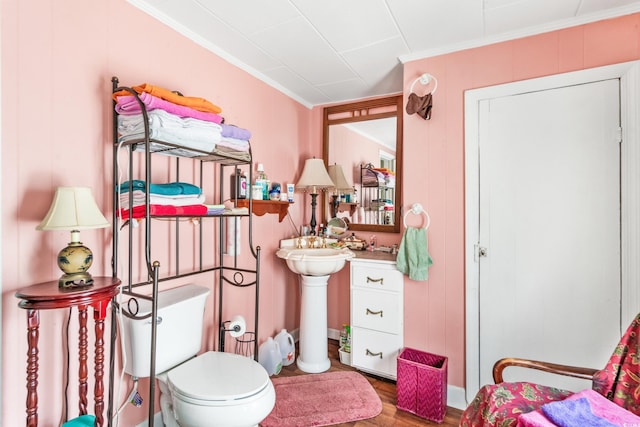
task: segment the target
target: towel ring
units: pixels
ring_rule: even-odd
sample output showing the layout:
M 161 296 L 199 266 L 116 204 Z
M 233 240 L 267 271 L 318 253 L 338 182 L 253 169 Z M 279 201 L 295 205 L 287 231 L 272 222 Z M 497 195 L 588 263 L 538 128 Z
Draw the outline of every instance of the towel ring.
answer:
M 403 218 L 404 227 L 407 228 L 406 220 L 407 216 L 411 213 L 417 215 L 424 214 L 426 221 L 425 230 L 429 228 L 430 224 L 430 218 L 427 212 L 425 211 L 420 203 L 414 203 L 411 208 L 411 209 L 406 212 Z
M 413 81 L 410 87 L 409 92 L 413 92 L 413 89 L 415 85 L 418 81 L 423 85 L 427 85 L 431 83 L 433 81 L 434 85 L 433 89 L 428 93 L 434 94 L 436 92 L 438 83 L 436 78 L 428 73 L 424 73 Z

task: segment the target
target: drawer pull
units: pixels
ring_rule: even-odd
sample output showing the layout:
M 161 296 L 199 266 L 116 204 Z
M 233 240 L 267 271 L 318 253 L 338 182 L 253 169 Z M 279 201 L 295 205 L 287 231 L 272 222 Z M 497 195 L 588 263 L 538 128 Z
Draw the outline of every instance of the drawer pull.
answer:
M 366 349 L 366 355 L 369 356 L 378 356 L 381 360 L 383 357 L 383 353 L 381 352 L 374 353 L 372 352 L 368 349 Z
M 368 276 L 367 277 L 367 283 L 372 282 L 376 283 L 380 283 L 380 285 L 383 285 L 383 282 L 384 278 L 374 279 Z
M 383 310 L 375 311 L 373 311 L 368 308 L 366 310 L 366 315 L 379 315 L 382 319 L 383 315 Z

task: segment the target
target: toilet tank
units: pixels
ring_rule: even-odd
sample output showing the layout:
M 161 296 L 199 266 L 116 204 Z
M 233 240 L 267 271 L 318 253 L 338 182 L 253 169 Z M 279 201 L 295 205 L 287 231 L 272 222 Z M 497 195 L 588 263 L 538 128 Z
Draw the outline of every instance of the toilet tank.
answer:
M 209 288 L 193 284 L 189 284 L 164 291 L 158 292 L 158 309 L 155 358 L 156 364 L 156 374 L 166 371 L 196 355 L 200 351 L 202 343 L 204 314 Z M 142 320 L 133 319 L 123 316 L 124 347 L 124 353 L 126 357 L 125 372 L 134 377 L 150 377 L 151 343 L 151 317 Z M 152 310 L 151 301 L 138 299 L 139 315 L 150 314 Z M 124 301 L 123 306 L 127 306 L 128 302 Z

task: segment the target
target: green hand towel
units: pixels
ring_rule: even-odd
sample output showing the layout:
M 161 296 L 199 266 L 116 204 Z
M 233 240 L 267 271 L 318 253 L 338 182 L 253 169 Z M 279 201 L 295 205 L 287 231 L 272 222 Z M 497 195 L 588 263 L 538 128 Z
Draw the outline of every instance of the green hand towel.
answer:
M 432 259 L 428 251 L 427 234 L 425 228 L 408 227 L 405 231 L 400 246 L 396 262 L 398 270 L 407 275 L 413 280 L 420 281 L 426 281 L 428 278 L 428 269 L 433 263 Z

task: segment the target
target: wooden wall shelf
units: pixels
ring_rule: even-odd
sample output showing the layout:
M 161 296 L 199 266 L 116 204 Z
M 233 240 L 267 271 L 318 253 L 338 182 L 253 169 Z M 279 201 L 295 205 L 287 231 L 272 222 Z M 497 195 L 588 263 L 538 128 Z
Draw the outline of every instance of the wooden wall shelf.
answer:
M 258 216 L 262 216 L 268 213 L 274 214 L 278 214 L 279 222 L 283 221 L 287 214 L 289 205 L 293 202 L 283 201 L 259 200 L 253 200 L 253 213 Z M 249 207 L 249 199 L 237 199 L 237 207 Z

